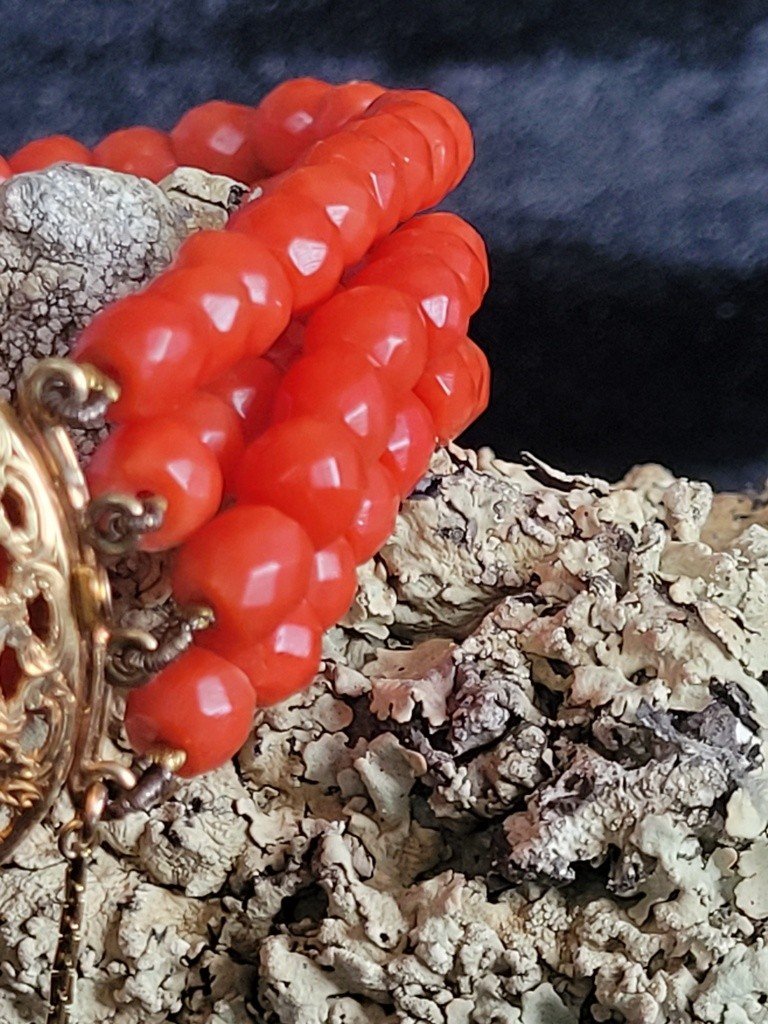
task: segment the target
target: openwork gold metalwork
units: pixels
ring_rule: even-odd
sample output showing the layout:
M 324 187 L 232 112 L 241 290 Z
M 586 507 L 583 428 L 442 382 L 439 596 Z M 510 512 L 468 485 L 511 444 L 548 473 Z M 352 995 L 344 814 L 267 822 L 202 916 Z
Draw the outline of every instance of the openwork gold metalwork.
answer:
M 17 411 L 0 401 L 0 864 L 5 860 L 46 813 L 64 785 L 70 786 L 76 814 L 60 833 L 60 848 L 67 865 L 60 931 L 54 961 L 47 1024 L 67 1024 L 70 1018 L 82 931 L 87 864 L 97 843 L 100 820 L 121 816 L 161 798 L 184 759 L 183 752 L 162 748 L 148 752 L 149 767 L 139 774 L 127 766 L 100 757 L 110 709 L 110 682 L 123 686 L 137 685 L 190 646 L 194 631 L 209 626 L 213 615 L 203 607 L 180 611 L 177 622 L 159 638 L 139 630 L 119 630 L 112 626 L 110 585 L 99 556 L 116 556 L 134 549 L 142 532 L 160 527 L 165 505 L 161 499 L 112 494 L 92 502 L 66 426 L 92 427 L 118 395 L 116 386 L 94 368 L 53 358 L 39 363 L 19 386 Z
M 32 827 L 43 817 L 67 779 L 76 787 L 85 787 L 98 760 L 98 744 L 108 710 L 103 671 L 110 611 L 109 584 L 92 548 L 82 541 L 81 519 L 89 502 L 87 488 L 66 431 L 54 418 L 42 396 L 53 379 L 66 381 L 85 403 L 93 393 L 111 392 L 110 384 L 93 371 L 56 360 L 38 366 L 20 387 L 18 415 L 8 405 L 0 403 L 0 861 L 5 860 Z
M 19 387 L 17 412 L 0 401 L 0 863 L 8 857 L 34 824 L 40 821 L 65 783 L 69 784 L 77 807 L 86 806 L 95 789 L 108 779 L 116 792 L 125 793 L 137 787 L 137 776 L 127 766 L 103 760 L 99 753 L 109 714 L 109 683 L 125 687 L 138 685 L 170 662 L 191 644 L 194 632 L 209 626 L 213 618 L 208 608 L 183 609 L 167 632 L 158 638 L 142 630 L 119 630 L 112 625 L 110 583 L 99 558 L 119 556 L 134 549 L 142 533 L 160 527 L 164 510 L 163 499 L 111 494 L 92 502 L 66 426 L 93 426 L 119 394 L 115 384 L 94 368 L 55 358 L 39 362 Z M 167 776 L 179 764 L 180 751 L 160 751 L 155 760 Z M 158 786 L 153 772 L 135 791 L 135 801 L 144 801 Z M 69 833 L 81 831 L 85 823 L 76 817 Z

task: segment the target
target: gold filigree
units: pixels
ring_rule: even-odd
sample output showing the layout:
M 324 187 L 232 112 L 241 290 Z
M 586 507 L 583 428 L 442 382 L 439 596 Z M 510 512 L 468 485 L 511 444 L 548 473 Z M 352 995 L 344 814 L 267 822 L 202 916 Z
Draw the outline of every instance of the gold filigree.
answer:
M 117 386 L 96 369 L 53 358 L 37 364 L 18 390 L 18 414 L 0 401 L 0 863 L 7 858 L 34 825 L 40 821 L 66 783 L 74 797 L 75 815 L 60 833 L 60 849 L 67 862 L 64 899 L 50 993 L 48 1024 L 65 1024 L 69 1020 L 82 927 L 87 864 L 98 842 L 98 827 L 104 817 L 119 817 L 162 797 L 185 758 L 182 752 L 160 747 L 149 752 L 149 767 L 137 775 L 130 767 L 100 757 L 110 709 L 108 680 L 122 686 L 137 685 L 190 646 L 194 631 L 211 625 L 212 613 L 202 607 L 179 612 L 178 621 L 160 639 L 140 630 L 124 631 L 113 629 L 109 580 L 98 555 L 115 555 L 132 549 L 144 531 L 160 527 L 164 509 L 162 499 L 110 494 L 93 503 L 65 425 L 88 426 L 97 422 L 118 394 Z
M 42 817 L 69 774 L 75 752 L 78 708 L 86 699 L 85 659 L 69 582 L 77 549 L 67 528 L 67 519 L 37 446 L 8 406 L 0 407 L 0 860 L 6 858 L 30 827 Z
M 0 862 L 7 857 L 27 833 L 45 814 L 66 781 L 80 792 L 92 781 L 109 709 L 104 674 L 110 619 L 110 591 L 106 575 L 84 533 L 89 494 L 67 431 L 58 419 L 62 408 L 74 410 L 78 402 L 88 409 L 115 395 L 114 386 L 94 370 L 55 359 L 37 365 L 19 389 L 19 414 L 0 402 Z

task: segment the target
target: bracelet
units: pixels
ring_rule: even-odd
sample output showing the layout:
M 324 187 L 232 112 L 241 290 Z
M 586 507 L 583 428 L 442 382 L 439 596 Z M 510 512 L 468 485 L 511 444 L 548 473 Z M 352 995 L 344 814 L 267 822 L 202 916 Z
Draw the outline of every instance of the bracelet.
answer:
M 171 266 L 142 290 L 103 308 L 80 334 L 71 360 L 41 360 L 19 385 L 16 413 L 0 403 L 0 574 L 7 596 L 5 645 L 0 651 L 0 692 L 11 713 L 2 728 L 10 812 L 0 831 L 0 861 L 7 858 L 68 783 L 76 814 L 60 831 L 59 846 L 68 864 L 48 1023 L 69 1020 L 83 914 L 83 887 L 101 821 L 149 807 L 163 795 L 174 773 L 187 776 L 213 769 L 235 754 L 250 733 L 254 710 L 302 690 L 317 674 L 323 631 L 342 617 L 356 594 L 356 566 L 376 554 L 392 532 L 400 502 L 424 475 L 436 445 L 456 437 L 488 404 L 488 362 L 466 331 L 488 285 L 486 250 L 477 231 L 450 212 L 420 213 L 439 202 L 461 180 L 473 157 L 472 137 L 464 118 L 449 101 L 425 91 L 390 91 L 362 81 L 336 86 L 302 78 L 279 86 L 256 108 L 215 101 L 190 110 L 168 135 L 143 126 L 113 133 L 91 151 L 64 135 L 34 141 L 0 163 L 0 180 L 63 161 L 89 163 L 159 181 L 181 164 L 245 182 L 250 194 L 222 231 L 200 231 L 185 240 Z M 163 639 L 113 625 L 106 557 L 124 553 L 134 543 L 147 552 L 169 552 L 178 623 Z M 107 682 L 129 687 L 124 721 L 128 739 L 147 766 L 137 771 L 103 756 L 109 701 Z M 65 425 L 95 426 L 105 416 L 113 426 L 82 472 Z M 36 719 L 34 737 L 25 738 L 23 718 Z
M 484 354 L 467 336 L 468 323 L 489 284 L 486 252 L 478 232 L 451 212 L 422 212 L 440 202 L 465 175 L 473 156 L 472 135 L 462 115 L 448 100 L 424 91 L 386 91 L 367 81 L 334 86 L 307 78 L 281 84 L 255 108 L 213 100 L 186 113 L 169 134 L 141 126 L 113 133 L 91 150 L 65 135 L 36 140 L 0 162 L 0 179 L 64 160 L 93 164 L 158 180 L 182 164 L 245 181 L 252 191 L 222 231 L 201 231 L 184 241 L 173 264 L 147 287 L 101 310 L 76 341 L 73 357 L 90 379 L 116 383 L 106 417 L 115 425 L 85 469 L 92 505 L 105 514 L 116 507 L 116 495 L 130 498 L 139 547 L 150 552 L 173 551 L 173 597 L 199 628 L 174 660 L 128 694 L 124 726 L 137 754 L 170 749 L 178 774 L 191 775 L 215 768 L 236 753 L 249 734 L 255 709 L 304 689 L 317 673 L 322 633 L 343 616 L 355 596 L 357 566 L 376 553 L 392 532 L 399 505 L 425 472 L 436 445 L 454 438 L 488 406 L 489 370 Z

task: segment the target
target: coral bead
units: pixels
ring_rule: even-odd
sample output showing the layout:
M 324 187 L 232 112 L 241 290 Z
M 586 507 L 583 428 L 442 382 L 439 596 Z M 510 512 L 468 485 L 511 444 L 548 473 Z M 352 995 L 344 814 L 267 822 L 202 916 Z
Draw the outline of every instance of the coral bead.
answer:
M 254 318 L 254 311 L 245 288 L 235 271 L 224 266 L 208 265 L 172 269 L 162 274 L 150 285 L 145 294 L 162 297 L 199 311 L 205 316 L 210 328 L 208 335 L 210 346 L 206 354 L 200 377 L 203 382 L 213 380 L 240 360 L 245 354 L 246 340 Z
M 270 422 L 276 394 L 283 374 L 269 359 L 262 357 L 246 357 L 224 374 L 206 386 L 206 390 L 223 399 L 234 411 L 240 419 L 244 437 L 247 442 L 260 435 Z
M 178 545 L 214 516 L 220 505 L 222 494 L 222 473 L 214 453 L 202 443 L 193 427 L 172 417 L 136 421 L 119 427 L 98 446 L 86 470 L 87 479 L 92 496 L 97 497 L 107 493 L 127 493 L 133 495 L 158 495 L 166 500 L 167 506 L 160 529 L 146 534 L 141 538 L 141 547 L 148 551 L 166 550 Z
M 410 390 L 423 372 L 427 357 L 427 330 L 417 302 L 396 289 L 371 285 L 355 287 L 339 292 L 316 309 L 308 321 L 305 336 L 305 350 L 309 353 L 320 350 L 329 343 L 352 348 L 364 354 L 371 363 L 382 371 L 390 385 L 397 390 Z
M 307 687 L 312 681 L 318 670 L 322 646 L 322 629 L 312 611 L 305 603 L 289 614 L 272 633 L 258 644 L 233 649 L 227 656 L 246 674 L 254 693 L 257 707 L 262 707 L 271 705 L 289 697 Z
M 264 356 L 279 369 L 284 374 L 301 354 L 304 349 L 305 324 L 299 320 L 293 320 Z
M 365 134 L 357 134 L 351 131 L 346 131 L 316 144 L 302 157 L 302 163 L 311 166 L 325 164 L 329 162 L 351 165 L 364 175 L 379 210 L 379 221 L 378 236 L 382 237 L 391 232 L 402 218 L 406 200 L 405 188 L 401 180 L 397 162 L 390 148 L 383 142 Z
M 311 200 L 324 210 L 329 220 L 339 233 L 345 264 L 351 265 L 359 261 L 368 250 L 376 237 L 379 227 L 379 210 L 363 173 L 350 166 L 336 161 L 309 167 L 301 167 L 282 176 L 265 185 L 265 196 L 278 191 L 284 196 L 299 195 Z
M 127 699 L 125 725 L 130 743 L 140 755 L 159 745 L 185 752 L 186 760 L 178 774 L 189 777 L 214 769 L 225 763 L 243 746 L 250 732 L 255 706 L 254 693 L 246 675 L 242 670 L 215 653 L 193 646 L 145 685 L 130 692 Z
M 386 113 L 404 120 L 421 133 L 429 148 L 430 156 L 432 189 L 426 193 L 421 208 L 435 204 L 445 197 L 452 187 L 458 173 L 459 162 L 457 142 L 449 125 L 437 112 L 423 105 L 405 101 L 387 106 Z M 385 115 L 375 114 L 377 118 Z
M 342 245 L 338 229 L 331 223 L 322 207 L 306 197 L 293 194 L 284 196 L 278 193 L 255 200 L 240 208 L 230 222 L 234 230 L 241 231 L 261 241 L 280 262 L 286 273 L 294 294 L 294 312 L 300 312 L 327 297 L 337 286 L 344 266 Z
M 4 158 L 0 157 L 0 182 L 10 177 L 13 173 L 11 168 L 7 161 Z
M 487 267 L 480 264 L 475 254 L 463 238 L 457 234 L 437 230 L 405 231 L 401 229 L 375 247 L 370 256 L 371 262 L 391 256 L 400 258 L 406 255 L 420 258 L 426 255 L 439 258 L 459 277 L 464 287 L 468 302 L 468 310 L 473 313 L 479 308 L 485 291 L 487 274 Z
M 278 338 L 289 322 L 293 301 L 293 294 L 285 272 L 276 257 L 256 239 L 235 231 L 219 231 L 207 230 L 194 233 L 186 239 L 178 251 L 174 264 L 178 268 L 220 266 L 236 274 L 245 288 L 253 308 L 253 314 L 245 345 L 247 355 L 262 355 Z
M 163 414 L 183 400 L 197 385 L 203 365 L 212 345 L 210 327 L 205 317 L 199 312 L 158 296 L 141 294 L 125 298 L 102 310 L 83 331 L 75 346 L 74 355 L 78 361 L 92 363 L 117 381 L 121 389 L 120 399 L 110 408 L 109 417 L 115 421 Z
M 458 351 L 464 361 L 474 389 L 475 401 L 472 418 L 475 418 L 485 411 L 488 406 L 490 397 L 491 377 L 490 367 L 486 355 L 472 339 L 466 338 L 459 347 Z
M 472 132 L 469 123 L 459 107 L 446 97 L 440 94 L 427 90 L 412 90 L 405 93 L 406 98 L 430 108 L 443 117 L 451 126 L 459 148 L 460 170 L 458 180 L 454 182 L 454 187 L 473 162 L 474 156 L 474 144 Z
M 456 105 L 442 95 L 425 90 L 392 90 L 380 99 L 380 110 L 397 109 L 398 104 L 404 100 L 425 106 L 441 116 L 450 127 L 457 144 L 458 154 L 457 172 L 451 184 L 451 188 L 456 187 L 471 165 L 474 157 L 474 146 L 472 132 L 467 120 Z
M 373 260 L 354 275 L 348 282 L 349 286 L 368 284 L 386 285 L 397 288 L 417 299 L 426 318 L 436 329 L 465 334 L 468 326 L 471 305 L 461 280 L 440 258 L 426 254 L 404 253 Z
M 401 497 L 406 497 L 425 473 L 436 445 L 436 429 L 428 410 L 420 400 L 410 395 L 407 399 L 403 399 L 396 413 L 394 426 L 381 459 L 381 464 L 391 475 Z
M 376 554 L 393 532 L 400 503 L 400 495 L 391 474 L 379 463 L 373 463 L 367 469 L 367 478 L 361 502 L 351 526 L 345 535 L 357 563 L 361 564 Z
M 337 622 L 348 610 L 354 598 L 357 588 L 356 562 L 352 547 L 348 541 L 342 538 L 338 539 L 315 553 L 306 600 L 322 626 L 326 628 Z
M 240 420 L 245 441 L 249 441 L 260 434 L 267 426 L 270 420 L 277 390 L 283 375 L 272 362 L 262 357 L 246 357 L 220 377 L 206 386 L 206 390 L 222 399 L 236 414 Z
M 360 503 L 364 480 L 364 468 L 353 439 L 342 425 L 309 417 L 295 417 L 274 425 L 249 445 L 242 462 L 236 485 L 236 497 L 242 503 L 271 505 L 293 518 L 303 526 L 315 545 L 324 546 L 340 536 L 349 525 Z
M 467 339 L 459 339 L 454 346 L 445 348 L 431 356 L 414 392 L 430 412 L 440 443 L 444 444 L 458 436 L 470 422 L 478 400 L 478 388 L 460 351 L 460 344 Z
M 376 459 L 382 452 L 392 428 L 394 412 L 393 398 L 381 376 L 362 354 L 338 345 L 327 345 L 321 351 L 301 356 L 287 372 L 278 390 L 273 411 L 275 421 L 301 416 L 310 416 L 346 426 L 354 437 L 363 456 L 368 461 Z
M 226 484 L 231 484 L 245 449 L 243 430 L 240 419 L 232 407 L 221 398 L 211 393 L 200 391 L 195 393 L 175 411 L 174 418 L 178 419 L 191 427 L 197 437 L 216 457 Z
M 428 205 L 435 190 L 431 165 L 430 148 L 422 133 L 405 119 L 386 113 L 382 113 L 367 117 L 350 125 L 350 131 L 377 139 L 385 143 L 392 152 L 405 192 L 405 202 L 400 216 L 403 221 Z
M 488 257 L 487 250 L 483 238 L 473 226 L 459 216 L 448 211 L 434 211 L 413 218 L 401 227 L 398 232 L 398 236 L 402 238 L 405 234 L 437 231 L 459 236 L 471 249 L 483 271 L 483 293 L 487 290 L 489 282 Z
M 168 135 L 154 128 L 143 126 L 137 126 L 112 132 L 93 148 L 93 160 L 96 165 L 158 182 L 171 173 L 178 166 Z
M 361 116 L 376 99 L 385 94 L 385 89 L 371 82 L 365 81 L 352 81 L 344 84 L 333 86 L 323 97 L 316 111 L 313 130 L 317 138 L 324 139 L 336 133 L 350 121 Z
M 91 151 L 80 143 L 66 135 L 55 135 L 35 140 L 22 147 L 7 159 L 14 174 L 38 170 L 62 161 L 84 164 L 90 164 L 92 157 Z
M 293 165 L 308 146 L 318 137 L 315 133 L 315 120 L 322 101 L 333 87 L 328 84 L 312 78 L 300 78 L 281 83 L 264 98 L 255 110 L 255 150 L 261 164 L 271 173 L 281 172 Z
M 258 177 L 262 169 L 256 153 L 255 138 L 257 130 L 255 112 L 250 106 L 213 100 L 193 108 L 184 115 L 170 133 L 173 151 L 179 164 L 202 168 L 210 173 L 224 175 L 249 184 Z
M 199 639 L 206 647 L 228 641 L 247 643 L 265 636 L 279 625 L 286 614 L 304 598 L 309 581 L 314 551 L 307 535 L 297 523 L 276 509 L 264 506 L 244 506 L 232 508 L 218 515 L 180 548 L 173 572 L 173 586 L 176 597 L 183 602 L 202 602 L 214 609 L 216 624 Z

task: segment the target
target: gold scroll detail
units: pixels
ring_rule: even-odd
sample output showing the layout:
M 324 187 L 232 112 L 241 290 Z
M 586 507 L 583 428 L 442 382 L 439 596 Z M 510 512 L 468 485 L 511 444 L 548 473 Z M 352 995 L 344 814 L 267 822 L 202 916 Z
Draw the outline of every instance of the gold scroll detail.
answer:
M 103 665 L 108 638 L 109 586 L 93 552 L 81 539 L 88 494 L 79 466 L 65 430 L 46 417 L 34 397 L 40 382 L 34 371 L 19 393 L 19 417 L 4 403 L 0 403 L 0 862 L 4 861 L 33 826 L 42 819 L 67 780 L 78 790 L 87 787 L 90 767 L 98 758 L 98 740 L 103 733 L 108 709 L 103 680 Z

